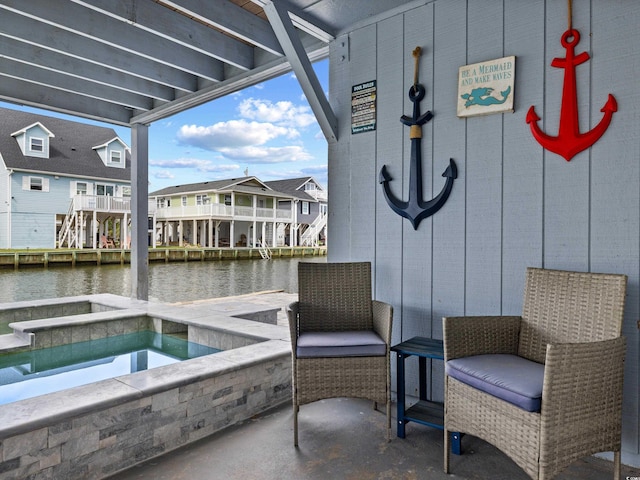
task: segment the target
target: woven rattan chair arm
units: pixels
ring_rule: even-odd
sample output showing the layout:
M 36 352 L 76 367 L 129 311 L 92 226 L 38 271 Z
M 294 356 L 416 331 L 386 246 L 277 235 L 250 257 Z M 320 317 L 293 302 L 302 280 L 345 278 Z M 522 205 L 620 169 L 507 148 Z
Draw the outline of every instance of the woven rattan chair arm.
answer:
M 287 316 L 290 331 L 290 335 L 292 347 L 293 354 L 295 355 L 297 345 L 298 327 L 298 320 L 299 302 L 295 301 L 287 305 L 285 309 Z
M 576 438 L 576 429 L 591 428 L 587 425 L 598 420 L 592 417 L 604 417 L 611 414 L 619 416 L 622 402 L 624 363 L 626 340 L 623 336 L 613 339 L 594 342 L 563 344 L 551 344 L 547 346 L 542 403 L 542 411 L 543 423 L 548 422 L 552 426 L 563 425 L 563 430 L 567 432 L 568 438 Z M 553 435 L 558 435 L 558 429 L 554 428 Z M 570 422 L 576 426 L 568 426 Z
M 613 339 L 594 342 L 567 344 L 553 344 L 547 346 L 541 413 L 540 436 L 540 460 L 550 478 L 581 456 L 604 451 L 621 451 L 623 378 L 626 344 L 624 336 Z
M 374 331 L 390 346 L 392 330 L 393 307 L 389 304 L 381 301 L 373 300 L 372 303 L 373 325 Z
M 521 317 L 517 316 L 468 316 L 464 317 L 443 317 L 443 337 L 445 361 L 451 359 L 474 355 L 506 353 L 511 354 L 517 354 L 518 346 L 518 338 L 520 327 Z

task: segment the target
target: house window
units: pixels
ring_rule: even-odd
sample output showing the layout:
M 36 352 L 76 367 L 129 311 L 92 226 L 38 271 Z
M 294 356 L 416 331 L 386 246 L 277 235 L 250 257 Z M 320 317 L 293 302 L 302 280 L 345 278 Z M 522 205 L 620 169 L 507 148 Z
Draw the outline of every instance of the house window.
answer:
M 122 155 L 121 151 L 117 150 L 111 150 L 110 153 L 110 159 L 111 163 L 117 164 L 121 164 L 122 159 Z
M 187 206 L 187 196 L 182 196 L 181 199 L 181 204 L 183 207 Z
M 306 184 L 305 185 L 305 191 L 315 191 L 316 189 L 316 185 L 312 183 L 308 183 Z
M 196 205 L 206 205 L 210 203 L 210 198 L 208 197 L 209 196 L 205 194 L 203 195 L 196 195 Z
M 38 153 L 42 153 L 44 150 L 44 140 L 43 138 L 35 137 L 30 137 L 30 141 L 29 148 L 31 152 Z
M 22 190 L 40 191 L 47 192 L 49 191 L 49 179 L 41 177 L 24 176 L 22 180 Z
M 114 186 L 112 185 L 98 184 L 96 186 L 96 195 L 109 196 L 114 196 Z
M 131 197 L 131 187 L 129 186 L 122 186 L 122 196 L 125 197 Z
M 307 215 L 309 214 L 309 202 L 305 201 L 303 201 L 301 206 L 302 210 L 302 214 Z
M 88 190 L 88 187 L 86 182 L 76 182 L 76 195 L 86 195 Z
M 30 190 L 42 191 L 43 189 L 43 179 L 38 177 L 30 177 Z
M 166 199 L 164 197 L 160 197 L 156 199 L 157 204 L 157 208 L 165 208 L 166 203 Z
M 231 194 L 225 194 L 224 197 L 224 204 L 228 206 L 232 205 L 231 204 Z

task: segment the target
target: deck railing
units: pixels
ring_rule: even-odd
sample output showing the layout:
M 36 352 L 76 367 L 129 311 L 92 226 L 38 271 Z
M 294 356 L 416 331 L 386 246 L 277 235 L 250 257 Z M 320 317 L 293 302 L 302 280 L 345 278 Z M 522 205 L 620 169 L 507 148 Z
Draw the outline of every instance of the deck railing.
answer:
M 93 211 L 119 213 L 131 213 L 131 197 L 116 197 L 105 195 L 75 195 L 73 198 L 73 211 Z M 148 212 L 152 215 L 156 209 L 156 202 L 148 200 Z
M 222 204 L 212 203 L 203 205 L 185 206 L 157 207 L 156 218 L 160 220 L 173 219 L 171 220 L 202 218 L 235 219 L 265 221 L 274 221 L 289 222 L 293 221 L 293 215 L 290 209 L 256 208 L 248 206 L 230 206 Z

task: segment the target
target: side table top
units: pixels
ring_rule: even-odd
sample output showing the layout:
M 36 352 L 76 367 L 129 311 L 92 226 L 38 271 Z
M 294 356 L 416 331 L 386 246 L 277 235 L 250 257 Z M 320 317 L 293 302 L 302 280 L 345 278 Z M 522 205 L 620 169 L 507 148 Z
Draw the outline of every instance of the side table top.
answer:
M 444 358 L 443 341 L 426 337 L 416 336 L 391 347 L 391 351 L 405 354 L 436 358 Z

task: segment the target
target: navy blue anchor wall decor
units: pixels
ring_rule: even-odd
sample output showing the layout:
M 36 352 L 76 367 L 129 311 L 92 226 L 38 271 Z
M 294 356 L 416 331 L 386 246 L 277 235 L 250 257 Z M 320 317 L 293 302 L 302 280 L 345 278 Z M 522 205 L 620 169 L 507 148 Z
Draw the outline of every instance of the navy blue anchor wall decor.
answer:
M 446 177 L 445 186 L 439 194 L 431 200 L 423 201 L 421 144 L 422 132 L 422 126 L 434 117 L 430 110 L 420 115 L 420 103 L 425 95 L 425 88 L 418 81 L 418 66 L 421 48 L 417 46 L 412 53 L 415 62 L 414 83 L 410 88 L 408 95 L 413 105 L 413 117 L 403 115 L 400 120 L 403 124 L 410 127 L 411 155 L 410 161 L 409 192 L 408 200 L 404 201 L 397 199 L 390 190 L 389 183 L 392 179 L 388 172 L 385 165 L 380 169 L 379 181 L 382 185 L 386 201 L 392 210 L 399 215 L 408 219 L 416 231 L 421 220 L 435 214 L 446 202 L 451 192 L 454 181 L 457 177 L 457 168 L 452 158 L 442 177 Z

